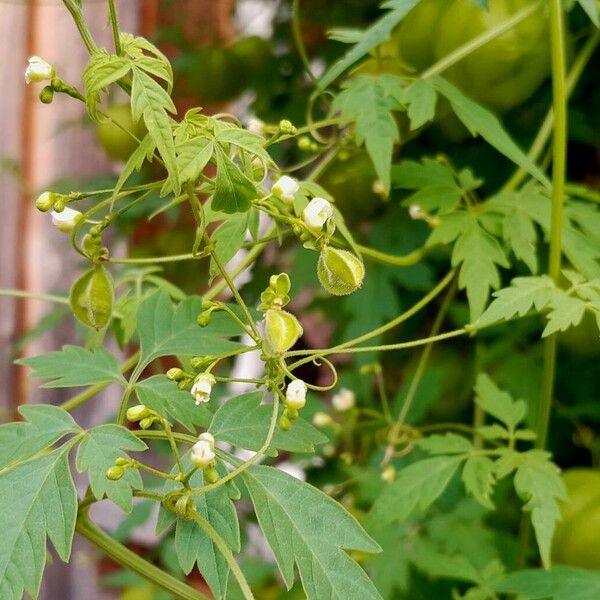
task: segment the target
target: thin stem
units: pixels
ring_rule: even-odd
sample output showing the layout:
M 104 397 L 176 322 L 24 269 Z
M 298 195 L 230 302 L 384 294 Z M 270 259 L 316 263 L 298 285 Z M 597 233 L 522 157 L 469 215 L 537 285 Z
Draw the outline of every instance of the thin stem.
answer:
M 120 33 L 117 13 L 114 0 L 108 0 L 109 8 L 109 14 L 115 48 L 115 52 L 118 56 L 122 54 L 122 48 L 120 38 Z
M 427 69 L 421 74 L 421 78 L 424 79 L 437 75 L 455 64 L 479 48 L 508 31 L 540 9 L 543 2 L 539 1 L 535 3 L 527 6 L 510 17 L 459 47 L 451 53 L 447 55 Z
M 174 438 L 172 430 L 170 425 L 166 419 L 161 419 L 160 423 L 166 435 L 173 455 L 176 461 L 180 474 L 185 474 L 185 469 L 182 462 L 178 447 Z
M 161 569 L 150 563 L 118 542 L 96 526 L 84 515 L 80 515 L 76 524 L 76 531 L 101 550 L 113 560 L 143 577 L 147 580 L 157 585 L 177 598 L 183 600 L 210 600 L 210 598 L 177 579 Z
M 8 289 L 0 289 L 0 296 L 32 299 L 52 302 L 60 304 L 69 305 L 70 303 L 67 297 L 55 295 L 40 293 L 29 292 L 24 290 Z
M 97 49 L 97 47 L 90 32 L 85 23 L 81 7 L 75 0 L 63 0 L 64 4 L 71 14 L 82 39 L 87 49 L 90 54 L 94 53 Z
M 313 83 L 317 83 L 317 79 L 312 71 L 310 63 L 302 37 L 300 18 L 300 0 L 293 0 L 292 7 L 292 19 L 291 23 L 294 42 L 297 51 L 304 67 L 305 71 Z
M 196 512 L 191 514 L 191 518 L 202 528 L 218 549 L 229 566 L 239 585 L 245 600 L 254 600 L 254 596 L 244 575 L 241 570 L 230 549 L 220 535 L 206 519 Z

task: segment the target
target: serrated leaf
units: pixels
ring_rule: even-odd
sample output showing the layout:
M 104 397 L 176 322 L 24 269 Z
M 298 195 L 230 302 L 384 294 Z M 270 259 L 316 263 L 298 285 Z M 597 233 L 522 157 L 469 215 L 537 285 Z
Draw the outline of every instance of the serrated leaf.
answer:
M 399 129 L 391 111 L 398 108 L 397 100 L 390 95 L 388 91 L 392 81 L 397 81 L 399 87 L 401 79 L 392 75 L 385 75 L 378 78 L 363 76 L 355 76 L 345 84 L 343 90 L 335 97 L 331 110 L 355 121 L 355 137 L 358 145 L 364 144 L 377 173 L 385 188 L 389 192 L 392 154 L 394 143 L 399 140 Z
M 139 374 L 151 361 L 161 356 L 174 355 L 216 355 L 243 348 L 242 344 L 225 340 L 210 334 L 210 328 L 201 329 L 196 323 L 196 319 L 201 310 L 201 300 L 197 297 L 190 297 L 184 300 L 174 307 L 167 293 L 163 290 L 159 290 L 146 298 L 139 308 L 137 314 L 137 325 L 140 342 L 140 360 L 136 369 Z
M 579 324 L 583 318 L 586 308 L 586 303 L 579 298 L 569 296 L 565 293 L 557 290 L 550 303 L 551 308 L 550 312 L 545 315 L 548 320 L 548 322 L 541 336 L 546 337 L 560 331 L 564 331 Z
M 134 468 L 127 468 L 122 478 L 114 481 L 107 478 L 106 473 L 108 469 L 114 465 L 116 459 L 120 457 L 128 457 L 124 450 L 141 451 L 147 449 L 147 445 L 122 426 L 111 424 L 105 424 L 93 428 L 87 431 L 78 448 L 76 459 L 76 467 L 79 472 L 87 471 L 92 492 L 97 499 L 101 499 L 105 496 L 115 503 L 125 512 L 130 512 L 132 507 L 132 489 L 143 489 L 143 483 L 138 470 Z
M 47 388 L 76 387 L 111 382 L 126 384 L 126 381 L 121 373 L 115 356 L 102 347 L 91 351 L 79 346 L 66 345 L 59 351 L 55 351 L 33 357 L 19 359 L 14 363 L 28 366 L 33 369 L 32 377 L 52 380 L 45 383 L 40 387 Z
M 431 506 L 444 491 L 463 460 L 463 456 L 436 456 L 436 457 L 420 460 L 401 470 L 393 483 L 385 487 L 382 493 L 375 502 L 367 518 L 367 524 L 372 523 L 382 524 L 397 521 L 404 521 L 417 509 L 424 512 Z
M 134 60 L 136 65 L 148 72 L 162 79 L 167 84 L 167 88 L 170 94 L 173 84 L 173 73 L 170 61 L 158 48 L 145 38 L 140 36 L 135 36 L 129 33 L 121 32 L 120 38 L 123 52 Z
M 421 439 L 418 442 L 419 447 L 429 453 L 434 455 L 439 454 L 462 454 L 470 452 L 473 448 L 472 443 L 468 439 L 463 436 L 452 433 L 446 433 L 444 434 L 434 434 Z
M 463 482 L 468 493 L 472 495 L 483 506 L 492 510 L 494 509 L 494 505 L 490 498 L 495 483 L 494 468 L 494 463 L 489 457 L 480 455 L 471 455 L 466 460 L 462 476 Z
M 113 200 L 117 196 L 128 179 L 134 171 L 138 171 L 142 168 L 144 161 L 149 159 L 153 155 L 156 145 L 151 135 L 150 134 L 146 134 L 132 153 L 123 167 L 113 191 Z
M 235 163 L 230 159 L 218 144 L 215 148 L 215 153 L 217 168 L 217 173 L 215 181 L 215 190 L 212 200 L 212 206 L 213 210 L 223 212 L 229 214 L 248 211 L 251 206 L 251 202 L 259 196 L 254 185 Z
M 69 433 L 77 433 L 81 430 L 69 413 L 59 407 L 48 405 L 24 405 L 19 407 L 19 413 L 29 422 L 14 422 L 0 425 L 0 469 L 32 457 L 40 451 L 50 446 Z
M 509 320 L 517 316 L 521 318 L 534 308 L 538 313 L 550 303 L 556 292 L 552 279 L 544 275 L 536 277 L 519 277 L 512 280 L 510 287 L 502 289 L 494 293 L 495 298 L 483 314 L 473 323 L 473 327 L 484 327 L 503 320 Z
M 343 550 L 355 550 L 375 554 L 381 549 L 362 529 L 355 519 L 333 500 L 315 488 L 275 468 L 263 466 L 251 466 L 240 475 L 251 497 L 260 526 L 273 552 L 284 581 L 289 589 L 294 581 L 294 563 L 298 567 L 303 587 L 308 600 L 347 600 L 354 597 L 363 600 L 381 600 L 381 596 L 365 573 Z
M 177 165 L 181 182 L 196 181 L 211 158 L 214 150 L 214 144 L 208 137 L 196 137 L 188 140 L 176 148 L 177 152 Z
M 215 128 L 215 135 L 218 142 L 223 143 L 232 144 L 244 150 L 270 164 L 272 160 L 269 154 L 264 147 L 265 139 L 259 135 L 235 126 L 230 125 L 224 126 L 223 122 L 216 122 L 221 126 Z
M 551 543 L 556 524 L 561 518 L 559 501 L 566 499 L 566 489 L 557 466 L 549 460 L 549 453 L 537 450 L 532 450 L 520 455 L 520 459 L 514 479 L 515 490 L 526 503 L 522 509 L 531 513 L 531 519 L 536 536 L 542 562 L 545 568 L 550 568 L 550 555 Z
M 496 116 L 485 108 L 462 94 L 460 90 L 443 78 L 437 76 L 431 80 L 438 92 L 447 98 L 457 116 L 474 136 L 478 134 L 499 151 L 543 184 L 548 187 L 550 183 L 546 176 L 515 143 L 505 130 Z
M 430 85 L 428 81 L 421 79 L 416 79 L 411 85 L 404 90 L 403 95 L 404 101 L 409 104 L 407 112 L 410 122 L 411 131 L 417 129 L 434 118 L 437 98 L 436 90 Z
M 261 404 L 263 392 L 257 391 L 240 395 L 229 400 L 216 411 L 209 429 L 216 439 L 230 443 L 234 446 L 256 451 L 264 444 L 268 431 L 272 405 L 268 404 Z M 299 417 L 294 422 L 290 430 L 286 432 L 276 428 L 268 454 L 275 456 L 278 449 L 293 452 L 302 452 L 307 453 L 316 451 L 314 446 L 328 442 L 328 438 L 309 423 Z
M 500 285 L 500 279 L 497 266 L 508 268 L 509 264 L 503 251 L 498 241 L 481 227 L 476 220 L 471 219 L 466 228 L 459 236 L 454 246 L 452 256 L 452 266 L 460 266 L 458 283 L 460 289 L 466 289 L 472 322 L 483 313 L 491 289 L 497 289 Z
M 2 542 L 0 546 L 0 596 L 4 600 L 21 600 L 25 590 L 33 599 L 37 597 L 46 560 L 46 538 L 50 538 L 60 558 L 65 562 L 69 559 L 77 511 L 77 496 L 69 468 L 68 454 L 72 444 L 67 444 L 49 454 L 28 460 L 0 473 L 0 526 L 2 533 Z
M 390 10 L 363 32 L 361 39 L 327 70 L 317 83 L 318 90 L 324 90 L 357 61 L 378 45 L 387 40 L 392 31 L 420 0 L 388 0 L 383 7 Z
M 191 432 L 195 431 L 194 425 L 205 423 L 211 416 L 207 408 L 203 406 L 196 406 L 193 398 L 189 391 L 179 390 L 175 382 L 162 375 L 156 375 L 138 382 L 135 387 L 136 393 L 141 403 L 165 418 L 179 422 Z
M 455 241 L 468 226 L 471 222 L 471 217 L 463 211 L 459 211 L 445 215 L 440 219 L 440 223 L 434 228 L 427 240 L 426 246 L 430 247 L 439 244 L 449 244 Z
M 503 423 L 512 432 L 516 429 L 517 425 L 522 422 L 526 415 L 526 403 L 522 400 L 513 400 L 510 394 L 498 388 L 492 380 L 486 374 L 482 373 L 478 376 L 475 390 L 477 395 L 475 401 L 484 411 L 493 416 Z
M 515 256 L 523 261 L 528 267 L 532 273 L 536 273 L 538 268 L 536 250 L 537 234 L 531 220 L 521 211 L 512 211 L 507 213 L 503 222 L 503 234 L 504 238 L 510 245 Z
M 494 589 L 499 593 L 517 594 L 524 600 L 597 600 L 600 596 L 600 572 L 565 566 L 555 566 L 550 570 L 532 569 L 514 572 L 498 583 L 494 585 Z

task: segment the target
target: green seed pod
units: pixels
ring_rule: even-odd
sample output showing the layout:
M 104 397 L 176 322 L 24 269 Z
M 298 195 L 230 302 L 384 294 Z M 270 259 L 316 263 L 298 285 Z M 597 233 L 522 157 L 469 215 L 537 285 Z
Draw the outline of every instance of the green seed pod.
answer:
M 114 481 L 121 479 L 126 471 L 120 466 L 112 466 L 107 470 L 106 475 L 107 479 Z
M 77 319 L 89 327 L 99 330 L 106 326 L 110 320 L 112 312 L 114 295 L 112 280 L 111 276 L 102 265 L 96 265 L 86 272 L 73 284 L 70 294 L 70 305 Z
M 152 413 L 146 406 L 140 404 L 129 408 L 126 413 L 127 420 L 131 422 L 135 422 L 147 417 Z
M 318 278 L 323 288 L 331 294 L 337 296 L 350 294 L 359 289 L 362 285 L 365 273 L 364 265 L 360 259 L 351 252 L 334 248 L 328 246 L 322 249 L 318 262 L 317 271 Z
M 288 312 L 280 309 L 268 309 L 265 314 L 265 321 L 264 350 L 267 355 L 281 355 L 294 345 L 304 331 L 295 316 Z

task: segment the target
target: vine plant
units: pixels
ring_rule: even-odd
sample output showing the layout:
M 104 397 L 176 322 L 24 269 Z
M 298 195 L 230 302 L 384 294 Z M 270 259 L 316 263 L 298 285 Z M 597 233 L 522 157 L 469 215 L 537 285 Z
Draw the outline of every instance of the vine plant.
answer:
M 115 85 L 130 95 L 132 118 L 143 121 L 147 131 L 123 168 L 114 188 L 65 194 L 44 192 L 35 203 L 64 232 L 89 267 L 72 285 L 69 303 L 76 318 L 96 333 L 94 349 L 74 346 L 16 362 L 33 368 L 33 376 L 49 380 L 43 387 L 89 387 L 60 406 L 26 405 L 19 409 L 24 420 L 0 426 L 0 596 L 6 600 L 38 596 L 49 537 L 60 558 L 68 561 L 75 531 L 122 564 L 180 599 L 201 600 L 205 595 L 126 548 L 90 521 L 90 506 L 105 499 L 130 512 L 134 496 L 159 504 L 158 533 L 174 526 L 177 559 L 186 574 L 197 564 L 215 597 L 227 598 L 230 573 L 247 600 L 255 596 L 234 556 L 241 549 L 236 503 L 245 492 L 288 588 L 297 569 L 307 598 L 376 599 L 386 595 L 381 566 L 394 560 L 394 549 L 386 546 L 386 528 L 432 506 L 459 471 L 467 494 L 486 509 L 494 509 L 493 492 L 499 481 L 512 477 L 526 516 L 521 534 L 525 557 L 531 521 L 543 567 L 550 567 L 550 542 L 565 492 L 559 472 L 544 449 L 551 409 L 557 332 L 578 324 L 587 311 L 600 322 L 599 253 L 595 245 L 600 217 L 594 205 L 584 201 L 565 182 L 567 98 L 600 38 L 594 30 L 566 74 L 562 1 L 539 2 L 469 42 L 417 76 L 352 74 L 336 92 L 333 84 L 390 33 L 418 0 L 389 0 L 386 13 L 357 40 L 347 33 L 350 49 L 315 82 L 314 104 L 327 92 L 334 95 L 327 116 L 298 129 L 289 120 L 248 131 L 230 114 L 208 116 L 197 107 L 178 117 L 171 96 L 174 74 L 167 58 L 146 39 L 121 32 L 113 0 L 108 3 L 115 48 L 99 48 L 87 28 L 79 2 L 64 0 L 90 54 L 80 88 L 63 80 L 46 61 L 32 56 L 26 75 L 29 82 L 46 82 L 39 98 L 49 104 L 58 92 L 84 103 L 92 120 L 103 120 L 102 96 Z M 327 438 L 301 416 L 308 390 L 323 392 L 335 388 L 338 376 L 331 355 L 424 348 L 400 415 L 393 417 L 386 403 L 375 416 L 383 422 L 384 478 L 389 482 L 362 524 L 330 496 L 274 467 L 258 464 L 281 451 L 310 453 Z M 452 248 L 448 274 L 413 306 L 380 327 L 326 349 L 292 349 L 303 332 L 299 321 L 287 308 L 291 287 L 287 273 L 273 273 L 257 307 L 247 305 L 235 282 L 267 246 L 287 236 L 297 239 L 307 252 L 318 252 L 317 277 L 328 295 L 349 295 L 360 288 L 370 264 L 379 262 L 400 268 L 420 261 L 435 245 Z M 499 389 L 484 372 L 478 376 L 475 391 L 477 410 L 489 420 L 463 432 L 430 433 L 405 422 L 433 343 L 461 336 L 476 336 L 481 329 L 535 312 L 544 316 L 544 382 L 534 429 L 523 426 L 527 405 Z M 492 113 L 467 97 L 443 76 L 449 67 L 536 11 L 550 22 L 554 103 L 529 154 L 521 151 Z M 425 246 L 406 256 L 395 256 L 357 244 L 333 198 L 314 179 L 345 145 L 364 145 L 372 158 L 383 194 L 393 187 L 412 190 L 409 213 L 432 228 Z M 392 168 L 394 146 L 400 141 L 396 117 L 406 112 L 413 136 L 434 119 L 437 98 L 444 98 L 463 124 L 517 164 L 517 172 L 497 194 L 484 200 L 476 196 L 480 181 L 468 170 L 455 171 L 444 159 L 403 160 Z M 144 259 L 114 257 L 105 243 L 107 231 L 127 212 L 158 192 L 164 199 L 160 213 L 187 202 L 195 219 L 195 238 L 189 253 Z M 460 560 L 447 558 L 444 572 L 472 584 L 466 598 L 497 598 L 506 590 L 504 567 L 495 560 L 479 571 Z M 201 260 L 209 261 L 210 285 L 202 298 L 183 294 L 147 267 L 173 261 L 189 261 L 192 269 Z M 83 429 L 69 413 L 115 383 L 123 394 L 114 422 Z M 317 148 L 312 172 L 289 173 L 274 163 L 268 148 L 308 134 Z M 390 344 L 369 344 L 445 294 L 429 337 Z M 223 375 L 232 359 L 250 351 L 260 355 L 265 374 L 256 379 Z M 442 332 L 450 299 L 465 290 L 471 312 L 468 326 Z M 134 341 L 140 349 L 122 364 L 100 342 L 111 330 L 122 344 Z M 298 368 L 312 361 L 330 370 L 330 383 L 324 386 L 297 378 Z M 164 471 L 145 462 L 143 453 L 155 444 L 168 447 L 173 467 Z M 230 382 L 252 383 L 257 389 L 218 404 L 212 396 Z M 501 284 L 499 271 L 519 259 L 531 272 L 491 295 Z M 131 175 L 149 161 L 165 175 L 158 181 L 128 186 Z M 89 484 L 83 498 L 76 495 L 69 459 L 74 454 L 76 471 L 87 473 Z M 537 162 L 551 134 L 553 149 L 551 181 Z M 540 231 L 549 240 L 548 274 L 539 274 Z M 414 451 L 422 457 L 396 473 L 391 461 Z M 179 366 L 157 373 L 161 357 L 176 357 Z M 249 251 L 231 270 L 227 264 L 242 246 Z M 237 448 L 253 451 L 251 458 L 239 459 Z M 353 400 L 338 394 L 340 406 Z M 227 289 L 232 302 L 219 300 Z

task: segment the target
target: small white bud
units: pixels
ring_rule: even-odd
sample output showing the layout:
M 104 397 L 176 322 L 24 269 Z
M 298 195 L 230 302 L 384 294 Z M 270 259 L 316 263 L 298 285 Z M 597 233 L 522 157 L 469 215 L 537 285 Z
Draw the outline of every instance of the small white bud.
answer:
M 355 403 L 355 396 L 354 392 L 346 388 L 342 388 L 339 393 L 335 394 L 332 398 L 332 404 L 335 410 L 339 412 L 343 412 L 349 410 L 354 407 Z
M 296 179 L 284 175 L 277 180 L 273 185 L 270 192 L 275 196 L 286 201 L 293 201 L 295 195 L 299 189 L 299 185 Z
M 215 459 L 214 445 L 210 443 L 210 441 L 203 439 L 199 439 L 192 447 L 190 453 L 190 458 L 193 465 L 200 468 L 204 468 L 210 465 Z
M 248 120 L 247 126 L 247 130 L 252 133 L 260 135 L 264 134 L 265 128 L 265 124 L 260 118 L 253 117 Z
M 410 205 L 408 210 L 409 214 L 409 215 L 412 219 L 417 220 L 422 219 L 424 215 L 424 213 L 419 205 L 413 204 L 415 205 Z
M 62 232 L 71 232 L 73 229 L 82 218 L 82 213 L 74 209 L 67 207 L 65 207 L 62 211 L 58 212 L 54 210 L 50 213 L 52 217 L 52 223 Z
M 333 423 L 331 416 L 324 412 L 316 412 L 313 416 L 312 422 L 315 427 L 319 428 L 331 426 Z
M 381 180 L 377 179 L 373 181 L 372 185 L 372 189 L 373 193 L 385 198 L 387 196 L 387 192 L 384 184 Z
M 26 83 L 35 82 L 40 82 L 50 80 L 55 76 L 55 70 L 48 62 L 37 56 L 30 56 L 27 67 L 24 74 Z
M 190 391 L 195 400 L 196 405 L 209 402 L 212 388 L 216 381 L 213 375 L 209 373 L 202 373 L 197 376 Z
M 292 409 L 298 410 L 304 407 L 306 402 L 306 397 L 307 387 L 304 381 L 297 379 L 289 383 L 286 390 L 286 406 Z
M 333 208 L 330 202 L 323 198 L 319 197 L 314 197 L 309 203 L 303 211 L 303 220 L 310 229 L 316 231 L 321 231 L 322 227 L 329 219 L 333 217 Z
M 215 440 L 213 435 L 209 432 L 204 432 L 198 436 L 198 440 L 201 441 L 207 441 L 212 447 L 214 449 Z
M 388 465 L 383 471 L 381 474 L 381 479 L 386 482 L 390 483 L 394 481 L 396 474 L 396 470 L 394 466 L 392 465 Z

